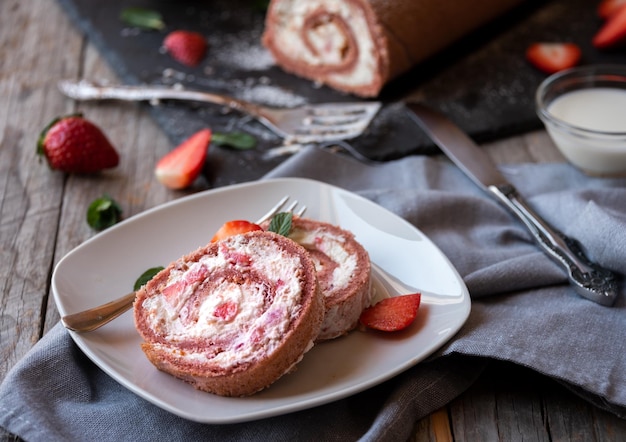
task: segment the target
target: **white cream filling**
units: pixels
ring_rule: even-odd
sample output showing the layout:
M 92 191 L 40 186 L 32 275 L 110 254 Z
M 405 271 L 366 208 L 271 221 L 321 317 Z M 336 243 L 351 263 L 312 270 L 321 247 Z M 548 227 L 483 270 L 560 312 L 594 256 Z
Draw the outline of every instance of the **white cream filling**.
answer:
M 187 270 L 171 271 L 168 285 L 177 283 L 193 272 L 197 271 L 199 266 L 205 267 L 210 278 L 212 272 L 233 265 L 228 258 L 228 252 L 251 256 L 255 271 L 264 276 L 269 283 L 277 283 L 275 296 L 270 307 L 263 311 L 266 289 L 263 285 L 249 283 L 243 286 L 225 280 L 202 299 L 198 311 L 198 320 L 186 323 L 185 303 L 199 286 L 198 282 L 187 286 L 175 303 L 170 303 L 162 296 L 155 296 L 145 300 L 143 306 L 150 314 L 150 326 L 171 342 L 189 339 L 203 339 L 210 340 L 228 336 L 232 339 L 221 352 L 211 358 L 212 363 L 224 367 L 237 363 L 243 363 L 267 356 L 279 345 L 290 324 L 300 311 L 300 300 L 303 295 L 298 278 L 293 276 L 301 270 L 301 262 L 298 257 L 285 255 L 279 246 L 270 242 L 266 248 L 258 249 L 258 242 L 247 243 L 237 240 L 225 254 L 222 248 L 216 257 L 204 256 Z M 223 319 L 215 310 L 224 305 L 231 305 L 231 313 Z M 197 354 L 192 357 L 206 360 L 206 355 Z
M 357 269 L 357 256 L 349 253 L 345 247 L 345 238 L 340 235 L 334 235 L 329 232 L 316 229 L 310 231 L 299 229 L 294 229 L 290 235 L 290 238 L 307 248 L 315 248 L 327 255 L 327 256 L 338 265 L 334 270 L 332 276 L 332 284 L 335 290 L 346 287 L 349 283 Z M 316 266 L 316 270 L 320 270 L 320 263 L 313 257 Z M 333 292 L 326 292 L 323 296 L 332 296 Z

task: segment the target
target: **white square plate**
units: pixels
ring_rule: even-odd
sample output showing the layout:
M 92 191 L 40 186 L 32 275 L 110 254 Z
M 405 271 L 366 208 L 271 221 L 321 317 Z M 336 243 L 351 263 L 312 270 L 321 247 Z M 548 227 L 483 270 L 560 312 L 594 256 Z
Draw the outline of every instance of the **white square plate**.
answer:
M 286 178 L 240 184 L 200 193 L 174 201 L 135 216 L 93 237 L 65 256 L 56 267 L 52 280 L 53 294 L 61 316 L 102 304 L 131 291 L 135 280 L 149 267 L 162 266 L 209 242 L 216 230 L 226 221 L 233 219 L 256 220 L 286 194 L 307 206 L 306 217 L 332 223 L 352 232 L 369 253 L 373 266 L 374 285 L 378 298 L 419 291 L 423 294 L 417 320 L 408 329 L 395 333 L 387 333 L 354 331 L 347 336 L 317 345 L 307 353 L 294 373 L 285 376 L 264 391 L 246 398 L 228 398 L 197 391 L 189 385 L 154 368 L 140 349 L 140 337 L 134 327 L 131 311 L 96 331 L 82 334 L 70 332 L 77 345 L 96 365 L 131 391 L 160 407 L 184 418 L 203 423 L 230 423 L 254 420 L 304 409 L 344 398 L 378 384 L 413 366 L 431 354 L 453 336 L 465 322 L 470 312 L 470 299 L 466 286 L 446 257 L 423 233 L 401 218 L 368 200 L 348 191 L 314 180 Z

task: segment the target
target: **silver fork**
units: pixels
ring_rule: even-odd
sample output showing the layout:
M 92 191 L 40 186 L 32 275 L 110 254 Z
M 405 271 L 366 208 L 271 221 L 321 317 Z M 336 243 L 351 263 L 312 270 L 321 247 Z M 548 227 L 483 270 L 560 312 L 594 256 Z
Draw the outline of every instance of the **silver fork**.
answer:
M 136 292 L 132 292 L 120 298 L 107 303 L 100 306 L 72 314 L 63 316 L 61 319 L 62 324 L 68 329 L 78 332 L 88 332 L 93 331 L 108 323 L 122 314 L 131 308 L 135 298 Z M 289 199 L 289 196 L 285 196 L 255 223 L 260 224 L 268 220 L 274 215 L 281 211 Z M 292 213 L 298 216 L 302 216 L 306 210 L 306 206 L 301 206 L 297 211 L 298 201 L 296 200 L 282 211 Z
M 381 102 L 345 102 L 314 104 L 291 108 L 273 108 L 248 102 L 231 97 L 202 91 L 179 89 L 170 87 L 146 86 L 98 85 L 84 81 L 61 80 L 57 85 L 63 94 L 76 100 L 97 100 L 114 99 L 128 101 L 157 101 L 163 99 L 203 102 L 222 105 L 247 114 L 255 118 L 287 141 L 299 143 L 324 142 L 356 138 L 365 130 L 381 107 Z

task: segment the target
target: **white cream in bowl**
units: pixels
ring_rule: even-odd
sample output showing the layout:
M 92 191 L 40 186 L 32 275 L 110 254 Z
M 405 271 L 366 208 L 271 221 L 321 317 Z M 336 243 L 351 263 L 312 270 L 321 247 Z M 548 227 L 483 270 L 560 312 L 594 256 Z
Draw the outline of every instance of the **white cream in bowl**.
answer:
M 566 93 L 554 99 L 548 106 L 547 111 L 557 118 L 574 126 L 590 130 L 614 133 L 626 132 L 626 90 L 604 87 L 582 89 Z
M 537 91 L 537 111 L 551 137 L 564 156 L 574 165 L 590 175 L 603 176 L 613 176 L 626 175 L 626 67 L 607 66 L 574 68 L 546 78 Z

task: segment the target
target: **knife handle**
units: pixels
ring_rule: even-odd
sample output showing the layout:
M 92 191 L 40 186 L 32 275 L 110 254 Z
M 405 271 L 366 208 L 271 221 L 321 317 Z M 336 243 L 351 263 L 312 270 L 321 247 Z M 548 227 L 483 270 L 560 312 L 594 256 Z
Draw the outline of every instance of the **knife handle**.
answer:
M 539 246 L 543 248 L 552 259 L 564 267 L 572 284 L 579 295 L 605 306 L 612 306 L 617 296 L 617 283 L 613 273 L 591 262 L 585 255 L 577 241 L 552 228 L 523 201 L 514 186 L 508 184 L 496 186 L 489 186 L 489 190 L 517 216 L 526 226 Z

